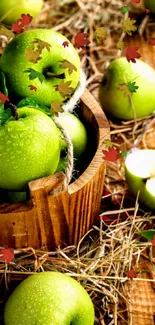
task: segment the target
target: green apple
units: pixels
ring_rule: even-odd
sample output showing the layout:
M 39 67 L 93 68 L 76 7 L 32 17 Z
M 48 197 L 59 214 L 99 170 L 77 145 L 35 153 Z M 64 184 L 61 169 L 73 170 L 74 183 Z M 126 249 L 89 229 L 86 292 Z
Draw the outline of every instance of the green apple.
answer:
M 8 25 L 10 25 L 16 21 L 16 20 L 21 18 L 21 14 L 29 14 L 33 17 L 37 16 L 42 8 L 43 4 L 43 0 L 32 0 L 34 1 L 28 0 L 0 0 L 0 21 Z
M 154 89 L 155 81 L 155 70 L 150 66 L 146 63 L 141 60 L 136 59 L 136 63 L 128 62 L 126 57 L 121 57 L 112 61 L 105 72 L 103 79 L 100 85 L 99 94 L 99 99 L 104 110 L 108 115 L 124 120 L 129 120 L 134 118 L 134 116 L 131 103 L 128 94 L 126 97 L 123 91 L 119 89 L 119 85 L 130 82 L 135 82 L 138 87 L 137 91 L 131 94 L 135 112 L 137 118 L 144 117 L 152 113 L 155 109 L 155 93 Z
M 79 158 L 85 151 L 87 147 L 88 138 L 87 133 L 87 131 L 84 125 L 77 116 L 71 113 L 67 112 L 66 113 L 62 113 L 59 117 L 58 120 L 60 124 L 68 133 L 72 142 L 74 150 L 74 158 Z M 60 140 L 61 146 L 61 151 L 65 151 L 66 150 L 68 146 L 66 142 L 61 138 L 61 142 Z
M 60 138 L 58 130 L 52 119 L 44 113 L 36 109 L 28 107 L 17 108 L 19 118 L 17 121 L 12 115 L 0 128 L 0 163 L 1 167 L 0 178 L 0 187 L 6 189 L 14 191 L 24 191 L 27 187 L 29 181 L 53 174 L 56 170 L 60 157 Z
M 10 41 L 6 47 L 0 59 L 0 69 L 4 72 L 8 89 L 10 102 L 11 101 L 15 103 L 15 100 L 27 97 L 31 97 L 36 100 L 37 103 L 43 105 L 50 106 L 52 102 L 58 101 L 62 102 L 71 96 L 69 95 L 74 92 L 80 77 L 80 59 L 78 54 L 72 43 L 70 43 L 66 37 L 55 31 L 48 29 L 32 29 L 19 34 Z M 32 49 L 32 43 L 30 43 L 36 39 L 38 39 L 49 44 L 47 49 L 44 43 L 41 53 L 41 59 L 35 63 L 28 60 L 25 50 L 27 51 L 34 52 Z M 61 81 L 65 83 L 70 82 L 69 87 L 72 88 L 70 94 L 66 91 L 65 95 L 56 90 L 56 86 L 60 84 Z M 61 65 L 67 61 L 73 66 L 71 70 Z M 38 77 L 34 76 L 34 70 L 41 75 L 41 82 Z M 36 87 L 37 91 L 30 90 L 29 85 Z M 31 71 L 35 79 L 30 80 L 31 76 L 30 73 L 24 71 Z M 68 46 L 63 46 L 64 42 L 67 42 Z M 32 68 L 33 70 L 27 70 Z
M 146 9 L 150 9 L 151 13 L 155 13 L 155 1 L 153 0 L 143 0 L 144 4 L 144 6 Z
M 80 159 L 83 159 L 85 153 L 87 148 L 88 140 L 88 136 L 86 128 L 84 125 L 77 116 L 71 113 L 67 112 L 65 112 L 60 115 L 58 119 L 62 127 L 67 131 L 73 145 L 73 149 L 74 161 L 73 165 L 74 179 L 75 177 L 75 173 L 77 173 L 79 168 Z M 62 139 L 61 131 L 60 133 L 60 144 L 61 148 L 60 159 L 56 172 L 57 172 L 61 171 L 65 173 L 67 166 L 67 150 L 68 146 L 66 142 Z M 78 178 L 78 173 L 77 176 Z
M 10 296 L 5 306 L 4 315 L 4 321 L 5 325 L 36 325 L 87 325 L 94 325 L 94 309 L 93 304 L 86 290 L 75 280 L 69 276 L 59 272 L 43 272 L 35 275 L 32 275 L 19 284 Z
M 65 173 L 67 166 L 67 156 L 65 157 L 60 157 L 60 159 L 57 167 L 56 172 L 60 172 L 61 171 Z
M 26 191 L 22 192 L 20 192 L 8 191 L 7 196 L 7 198 L 10 203 L 21 202 L 26 201 L 28 197 L 28 193 Z
M 125 162 L 125 176 L 128 186 L 130 190 L 136 197 L 139 192 L 139 194 L 138 198 L 140 202 L 141 202 L 151 209 L 155 209 L 155 150 L 151 149 L 143 149 L 141 150 L 137 150 L 127 155 Z

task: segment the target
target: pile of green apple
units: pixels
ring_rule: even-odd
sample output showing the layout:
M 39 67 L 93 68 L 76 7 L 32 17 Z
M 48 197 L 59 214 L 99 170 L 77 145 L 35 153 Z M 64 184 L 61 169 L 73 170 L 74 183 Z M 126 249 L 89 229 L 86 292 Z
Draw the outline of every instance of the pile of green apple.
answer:
M 0 104 L 0 163 L 1 167 L 0 180 L 0 188 L 11 192 L 16 201 L 18 196 L 16 192 L 21 192 L 20 199 L 25 198 L 25 194 L 28 188 L 28 182 L 46 176 L 51 175 L 60 170 L 65 171 L 66 167 L 66 162 L 67 144 L 62 138 L 61 132 L 57 127 L 51 114 L 50 105 L 54 102 L 58 101 L 64 103 L 64 98 L 60 92 L 56 90 L 56 86 L 61 82 L 61 77 L 63 73 L 65 83 L 69 82 L 74 92 L 78 84 L 80 76 L 80 59 L 76 50 L 66 37 L 52 30 L 42 29 L 35 29 L 26 31 L 14 37 L 7 45 L 0 59 L 0 92 L 9 97 L 9 103 L 6 101 L 4 105 Z M 87 147 L 87 132 L 85 127 L 76 115 L 68 112 L 62 112 L 59 117 L 59 122 L 68 132 L 72 141 L 74 150 L 74 157 L 77 161 L 81 158 Z M 44 48 L 40 59 L 34 63 L 29 61 L 25 54 L 25 50 L 31 48 L 31 43 L 34 39 L 38 39 L 47 43 L 51 46 L 51 49 Z M 24 73 L 28 69 L 32 69 L 44 77 L 41 83 L 38 77 L 30 80 L 28 73 Z M 76 67 L 71 73 L 64 67 L 60 67 L 60 63 L 64 60 L 70 62 Z M 30 84 L 37 88 L 37 91 L 30 90 Z M 61 45 L 66 41 L 68 46 Z M 65 101 L 69 98 L 66 94 Z M 12 112 L 16 113 L 12 117 Z M 10 192 L 7 193 L 11 197 Z M 46 72 L 50 72 L 50 75 Z
M 58 272 L 43 272 L 32 275 L 19 284 L 10 296 L 6 304 L 4 312 L 4 321 L 5 325 L 33 325 L 37 324 L 44 325 L 94 325 L 94 307 L 91 299 L 87 292 L 76 280 L 65 274 Z

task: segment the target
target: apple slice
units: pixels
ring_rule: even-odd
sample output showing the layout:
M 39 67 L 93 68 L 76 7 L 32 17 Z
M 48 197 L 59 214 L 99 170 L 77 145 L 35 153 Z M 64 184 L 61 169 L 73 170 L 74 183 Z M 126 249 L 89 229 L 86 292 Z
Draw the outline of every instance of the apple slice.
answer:
M 135 197 L 139 192 L 139 196 L 138 198 L 140 202 L 141 202 L 148 207 L 154 210 L 155 208 L 155 150 L 145 149 L 141 150 L 138 150 L 131 153 L 126 157 L 125 164 L 125 175 L 126 181 L 130 190 L 133 194 Z

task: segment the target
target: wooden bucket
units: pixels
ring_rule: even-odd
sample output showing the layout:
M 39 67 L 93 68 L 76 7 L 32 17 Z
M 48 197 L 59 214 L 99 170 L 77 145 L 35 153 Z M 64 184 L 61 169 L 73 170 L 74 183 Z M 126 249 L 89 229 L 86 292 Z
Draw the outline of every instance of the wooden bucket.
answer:
M 80 239 L 90 228 L 95 222 L 95 218 L 98 216 L 104 184 L 104 180 L 106 163 L 103 159 L 103 155 L 102 150 L 105 149 L 104 139 L 109 138 L 110 134 L 108 121 L 99 105 L 87 89 L 81 97 L 81 101 L 77 111 L 80 118 L 84 123 L 87 129 L 89 137 L 88 146 L 87 159 L 84 159 L 84 165 L 86 168 L 79 177 L 69 185 L 68 189 L 62 191 L 62 187 L 65 175 L 61 172 L 56 174 L 33 181 L 29 182 L 30 198 L 28 201 L 21 203 L 6 203 L 0 204 L 0 246 L 16 248 L 32 247 L 36 249 L 41 248 L 50 249 L 58 246 L 71 245 L 77 245 Z

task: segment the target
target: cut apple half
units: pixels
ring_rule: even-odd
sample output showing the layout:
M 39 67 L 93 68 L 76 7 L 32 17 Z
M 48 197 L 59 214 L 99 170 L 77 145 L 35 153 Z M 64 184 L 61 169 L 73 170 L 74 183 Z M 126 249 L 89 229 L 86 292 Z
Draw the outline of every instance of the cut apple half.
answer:
M 146 185 L 147 190 L 153 195 L 155 196 L 155 177 L 151 179 L 149 179 L 147 180 Z
M 138 150 L 131 153 L 126 157 L 125 164 L 125 175 L 126 181 L 130 191 L 132 192 L 134 196 L 140 195 L 138 197 L 139 201 L 151 209 L 155 210 L 155 150 L 145 149 L 141 150 Z

